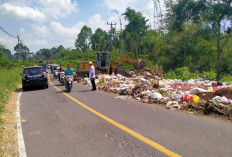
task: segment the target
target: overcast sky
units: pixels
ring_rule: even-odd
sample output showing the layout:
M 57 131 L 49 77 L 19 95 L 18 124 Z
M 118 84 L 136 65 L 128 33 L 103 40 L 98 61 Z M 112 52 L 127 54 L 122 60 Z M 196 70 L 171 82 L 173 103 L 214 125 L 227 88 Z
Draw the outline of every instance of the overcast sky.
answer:
M 35 52 L 42 48 L 50 48 L 62 45 L 66 48 L 75 48 L 74 43 L 77 36 L 83 26 L 86 25 L 94 31 L 99 27 L 105 30 L 109 30 L 110 26 L 107 25 L 107 21 L 117 23 L 116 29 L 120 30 L 118 15 L 112 10 L 116 9 L 121 15 L 128 6 L 138 11 L 142 11 L 143 14 L 148 20 L 150 16 L 150 26 L 153 22 L 153 4 L 153 0 L 0 0 L 0 26 L 10 33 L 15 36 L 18 34 L 23 43 L 29 48 L 31 52 Z M 12 38 L 0 30 L 0 43 L 4 45 L 14 53 L 13 48 L 17 43 L 17 39 Z M 123 27 L 126 23 L 122 17 Z

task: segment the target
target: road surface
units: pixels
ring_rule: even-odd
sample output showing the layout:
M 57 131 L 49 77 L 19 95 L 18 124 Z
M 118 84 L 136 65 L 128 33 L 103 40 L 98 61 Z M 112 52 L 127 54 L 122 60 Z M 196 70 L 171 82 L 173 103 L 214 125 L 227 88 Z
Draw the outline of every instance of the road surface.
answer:
M 173 156 L 198 157 L 232 157 L 232 123 L 225 121 L 212 118 L 196 116 L 168 110 L 160 106 L 154 104 L 140 103 L 133 100 L 128 100 L 115 99 L 116 95 L 97 91 L 91 91 L 89 87 L 79 84 L 74 85 L 71 93 L 65 95 L 62 91 L 66 90 L 57 80 L 53 80 L 54 87 L 50 84 L 48 89 L 34 89 L 22 93 L 20 101 L 22 128 L 25 143 L 26 151 L 28 157 L 131 157 L 147 157 L 152 156 L 157 157 L 170 156 L 171 152 Z M 112 123 L 93 113 L 96 112 L 113 121 Z M 91 109 L 89 110 L 83 107 L 84 104 Z M 130 131 L 123 129 L 119 127 L 124 127 Z M 61 91 L 57 90 L 58 87 Z

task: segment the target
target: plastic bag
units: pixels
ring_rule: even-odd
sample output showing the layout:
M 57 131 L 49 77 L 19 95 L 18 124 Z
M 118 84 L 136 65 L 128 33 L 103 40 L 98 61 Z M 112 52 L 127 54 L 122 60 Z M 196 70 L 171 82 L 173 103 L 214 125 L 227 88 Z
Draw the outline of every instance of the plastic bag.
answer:
M 183 101 L 192 101 L 193 100 L 193 96 L 186 94 L 185 95 L 183 99 Z
M 159 100 L 164 97 L 160 94 L 161 93 L 155 92 L 150 95 L 150 100 L 155 100 L 153 99 Z
M 201 99 L 196 95 L 194 95 L 193 98 L 193 102 L 197 102 Z

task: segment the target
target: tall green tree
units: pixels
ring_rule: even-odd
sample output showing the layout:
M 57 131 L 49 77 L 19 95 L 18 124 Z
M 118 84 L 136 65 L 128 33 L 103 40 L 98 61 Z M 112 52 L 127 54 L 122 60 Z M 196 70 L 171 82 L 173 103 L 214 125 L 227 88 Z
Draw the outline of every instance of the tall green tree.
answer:
M 221 72 L 224 70 L 222 69 L 221 68 L 221 57 L 224 48 L 228 42 L 230 37 L 232 37 L 232 33 L 231 28 L 232 27 L 225 23 L 232 20 L 232 0 L 179 0 L 175 5 L 171 0 L 168 4 L 169 8 L 168 18 L 167 18 L 171 29 L 179 30 L 183 29 L 183 24 L 189 22 L 199 23 L 203 23 L 207 25 L 211 25 L 212 31 L 215 35 L 216 44 L 217 48 L 217 61 L 216 65 L 217 77 L 217 81 L 219 81 Z
M 50 49 L 42 48 L 44 49 L 40 49 L 39 52 L 40 54 L 44 56 L 45 60 L 51 59 L 53 54 L 52 53 Z
M 124 31 L 123 32 L 123 36 L 125 40 L 127 46 L 127 50 L 132 52 L 134 53 L 136 58 L 137 58 L 140 50 L 141 42 L 144 37 L 146 30 L 147 32 L 148 27 L 146 24 L 147 20 L 142 15 L 140 12 L 136 12 L 134 9 L 128 8 L 127 8 L 125 13 L 122 14 L 128 22 L 128 23 L 125 27 Z
M 29 58 L 30 53 L 29 52 L 29 48 L 25 45 L 24 45 L 21 43 L 17 44 L 14 48 L 15 52 L 16 50 L 16 55 L 14 56 L 18 56 L 22 57 L 22 58 L 24 61 L 27 60 L 28 56 Z
M 75 44 L 76 49 L 83 51 L 81 52 L 87 52 L 85 51 L 89 50 L 90 37 L 91 37 L 92 32 L 91 28 L 87 27 L 88 26 L 83 26 L 80 33 L 78 34 Z
M 109 34 L 104 31 L 100 28 L 99 28 L 94 32 L 96 33 L 92 34 L 91 39 L 91 46 L 94 51 L 105 51 L 109 50 L 109 44 L 110 38 Z

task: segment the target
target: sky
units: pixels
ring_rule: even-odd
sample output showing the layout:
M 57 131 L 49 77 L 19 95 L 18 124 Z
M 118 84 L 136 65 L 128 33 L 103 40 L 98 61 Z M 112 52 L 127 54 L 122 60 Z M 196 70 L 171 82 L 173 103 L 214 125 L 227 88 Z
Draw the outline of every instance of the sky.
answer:
M 98 28 L 108 31 L 110 27 L 107 22 L 117 23 L 116 28 L 118 31 L 120 28 L 118 14 L 113 10 L 117 10 L 122 21 L 122 27 L 124 28 L 127 23 L 121 14 L 125 12 L 126 8 L 129 7 L 137 11 L 141 11 L 144 17 L 149 20 L 147 24 L 153 28 L 154 14 L 154 5 L 152 0 L 0 0 L 0 26 L 12 35 L 15 36 L 19 35 L 20 40 L 30 49 L 30 52 L 36 52 L 43 48 L 50 48 L 62 45 L 66 48 L 75 48 L 74 44 L 78 34 L 83 26 L 85 25 L 91 28 L 93 32 Z M 12 54 L 15 53 L 13 49 L 17 43 L 17 39 L 9 36 L 0 29 L 0 44 L 4 45 L 6 48 L 11 50 Z M 162 0 L 160 0 L 161 5 L 163 5 Z

